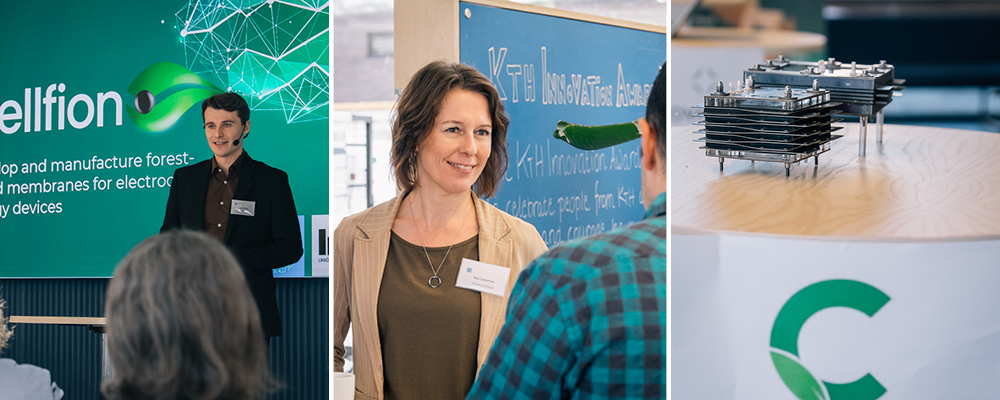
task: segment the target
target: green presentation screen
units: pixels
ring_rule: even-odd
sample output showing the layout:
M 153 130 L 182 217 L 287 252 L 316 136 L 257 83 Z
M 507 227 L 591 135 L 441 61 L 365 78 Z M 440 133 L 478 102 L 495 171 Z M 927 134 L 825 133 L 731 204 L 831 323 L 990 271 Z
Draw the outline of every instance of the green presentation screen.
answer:
M 159 231 L 174 169 L 211 158 L 202 124 L 200 102 L 212 94 L 232 90 L 249 99 L 252 127 L 243 147 L 252 157 L 288 173 L 303 235 L 304 258 L 294 265 L 276 270 L 276 276 L 314 276 L 326 274 L 326 237 L 328 206 L 329 35 L 328 2 L 315 1 L 218 1 L 177 0 L 144 2 L 98 1 L 45 1 L 5 2 L 0 18 L 3 56 L 0 87 L 0 277 L 110 277 L 117 262 L 138 242 Z

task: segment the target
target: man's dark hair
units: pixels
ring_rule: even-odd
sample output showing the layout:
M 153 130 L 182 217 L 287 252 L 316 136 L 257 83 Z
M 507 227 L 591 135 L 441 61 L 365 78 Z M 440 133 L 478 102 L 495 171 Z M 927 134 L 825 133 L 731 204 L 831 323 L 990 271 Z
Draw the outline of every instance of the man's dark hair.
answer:
M 657 136 L 657 149 L 659 152 L 659 156 L 662 160 L 666 158 L 666 131 L 665 127 L 666 123 L 666 83 L 665 81 L 666 63 L 664 62 L 659 69 L 659 73 L 655 79 L 648 98 L 645 120 Z
M 245 99 L 241 95 L 232 92 L 225 93 L 214 95 L 203 101 L 202 105 L 203 121 L 205 110 L 210 107 L 214 109 L 227 111 L 231 112 L 236 111 L 241 121 L 241 124 L 246 124 L 250 117 L 250 109 Z

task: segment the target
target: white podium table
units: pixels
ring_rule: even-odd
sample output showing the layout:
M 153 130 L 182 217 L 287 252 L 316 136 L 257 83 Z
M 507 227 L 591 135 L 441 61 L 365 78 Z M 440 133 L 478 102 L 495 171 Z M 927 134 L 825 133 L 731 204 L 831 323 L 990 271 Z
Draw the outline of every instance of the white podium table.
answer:
M 850 129 L 813 163 L 813 158 L 793 165 L 787 178 L 784 164 L 727 159 L 721 172 L 718 158 L 706 156 L 693 126 L 675 126 L 671 131 L 670 173 L 672 232 L 671 244 L 672 393 L 675 398 L 708 398 L 726 400 L 796 398 L 794 394 L 824 392 L 815 398 L 1000 398 L 1000 381 L 978 378 L 978 371 L 996 371 L 1000 366 L 1000 315 L 1000 297 L 996 296 L 1000 269 L 1000 134 L 942 128 L 885 125 L 882 144 L 869 140 L 866 157 L 858 156 L 859 139 Z
M 755 233 L 853 239 L 904 240 L 951 240 L 1000 238 L 1000 135 L 993 133 L 929 127 L 885 125 L 884 141 L 880 144 L 869 139 L 867 156 L 858 157 L 859 139 L 853 123 L 839 133 L 845 136 L 831 143 L 831 150 L 819 156 L 818 165 L 811 159 L 791 166 L 790 177 L 785 177 L 785 164 L 726 159 L 721 173 L 718 158 L 705 156 L 702 143 L 691 141 L 704 135 L 694 133 L 698 126 L 675 126 L 671 131 L 671 149 L 672 227 L 682 230 Z

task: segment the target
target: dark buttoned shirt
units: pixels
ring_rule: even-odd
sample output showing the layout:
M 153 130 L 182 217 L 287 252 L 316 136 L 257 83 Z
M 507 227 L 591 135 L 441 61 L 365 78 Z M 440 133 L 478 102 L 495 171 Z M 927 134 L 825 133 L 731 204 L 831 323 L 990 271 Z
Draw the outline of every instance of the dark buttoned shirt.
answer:
M 205 202 L 204 225 L 205 232 L 223 242 L 224 240 L 233 197 L 239 177 L 239 171 L 246 153 L 244 151 L 231 166 L 228 171 L 223 171 L 216 159 L 212 156 L 212 171 L 209 178 Z

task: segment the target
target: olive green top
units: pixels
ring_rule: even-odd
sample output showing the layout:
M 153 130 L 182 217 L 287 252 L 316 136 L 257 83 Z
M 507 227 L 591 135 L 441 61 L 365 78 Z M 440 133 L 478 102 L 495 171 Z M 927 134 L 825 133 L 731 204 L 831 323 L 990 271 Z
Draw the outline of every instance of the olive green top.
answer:
M 455 286 L 462 258 L 478 260 L 478 235 L 454 245 L 448 254 L 448 246 L 442 247 L 424 248 L 405 241 L 392 232 L 377 303 L 377 314 L 383 361 L 385 400 L 464 399 L 475 380 L 481 311 L 481 293 Z M 447 257 L 437 275 L 442 279 L 439 287 L 431 288 L 428 281 L 433 275 L 427 256 L 436 269 L 447 253 Z

